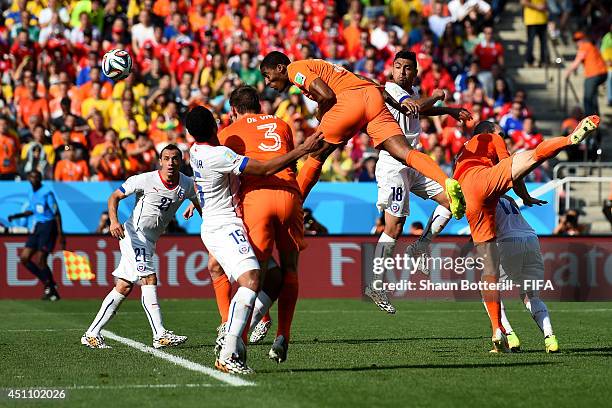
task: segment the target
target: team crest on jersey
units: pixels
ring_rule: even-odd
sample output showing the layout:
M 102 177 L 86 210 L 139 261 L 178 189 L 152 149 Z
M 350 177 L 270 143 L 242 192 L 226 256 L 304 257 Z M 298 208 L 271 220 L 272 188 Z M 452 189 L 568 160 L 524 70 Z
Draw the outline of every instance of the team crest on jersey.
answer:
M 146 268 L 145 264 L 139 263 L 136 268 L 138 272 L 144 272 Z
M 395 203 L 394 202 L 391 206 L 392 213 L 393 212 L 399 212 L 400 208 L 399 204 Z
M 225 152 L 225 156 L 230 162 L 234 162 L 237 158 L 237 154 L 230 150 L 226 150 Z
M 185 193 L 183 189 L 181 189 L 183 188 L 179 189 L 178 194 L 178 198 L 179 200 L 183 200 L 185 195 Z
M 295 75 L 294 81 L 296 84 L 301 85 L 303 86 L 305 83 L 306 76 L 299 72 Z
M 247 254 L 249 251 L 249 246 L 245 245 L 240 247 L 239 248 L 239 252 L 242 254 Z

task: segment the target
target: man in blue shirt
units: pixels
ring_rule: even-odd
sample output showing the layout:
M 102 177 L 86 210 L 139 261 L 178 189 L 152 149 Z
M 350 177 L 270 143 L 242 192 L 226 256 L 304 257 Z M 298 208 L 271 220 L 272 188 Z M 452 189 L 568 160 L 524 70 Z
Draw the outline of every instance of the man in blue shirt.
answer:
M 25 212 L 12 215 L 8 217 L 9 222 L 18 218 L 34 216 L 35 225 L 34 230 L 29 237 L 20 256 L 21 263 L 32 273 L 40 279 L 44 286 L 43 300 L 55 301 L 60 299 L 52 273 L 47 262 L 49 253 L 53 251 L 55 244 L 58 237 L 63 250 L 65 246 L 65 239 L 62 232 L 60 215 L 54 194 L 49 188 L 42 186 L 42 174 L 35 169 L 27 175 L 32 187 L 29 207 Z M 32 260 L 39 253 L 38 262 Z

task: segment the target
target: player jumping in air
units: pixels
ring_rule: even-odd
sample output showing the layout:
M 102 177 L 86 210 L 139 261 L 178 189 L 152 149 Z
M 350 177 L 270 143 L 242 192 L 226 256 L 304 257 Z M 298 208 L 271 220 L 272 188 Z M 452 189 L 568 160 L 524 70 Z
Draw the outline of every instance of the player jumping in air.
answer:
M 111 235 L 120 240 L 121 260 L 113 275 L 117 278 L 116 285 L 104 299 L 98 313 L 81 339 L 82 344 L 91 348 L 109 348 L 100 332 L 113 316 L 123 301 L 131 292 L 136 282 L 141 284 L 141 302 L 153 332 L 153 347 L 158 348 L 179 345 L 186 341 L 188 337 L 176 335 L 171 331 L 165 329 L 157 296 L 157 276 L 154 267 L 155 245 L 185 199 L 189 199 L 201 214 L 201 209 L 195 193 L 193 179 L 179 172 L 182 156 L 180 149 L 171 143 L 160 152 L 160 170 L 144 173 L 130 177 L 109 197 L 108 204 Z M 135 192 L 136 203 L 131 215 L 124 225 L 120 224 L 117 214 L 119 202 Z
M 379 258 L 392 256 L 398 238 L 402 233 L 406 218 L 409 214 L 409 192 L 413 193 L 424 199 L 431 199 L 440 204 L 430 219 L 419 241 L 413 243 L 409 249 L 413 257 L 417 258 L 427 251 L 431 239 L 439 234 L 449 221 L 452 215 L 447 197 L 442 186 L 438 183 L 392 157 L 387 151 L 381 150 L 376 167 L 376 179 L 378 187 L 377 207 L 384 212 L 385 228 L 379 239 L 374 256 Z M 445 91 L 436 89 L 431 97 L 420 97 L 418 91 L 414 84 L 418 72 L 416 55 L 409 51 L 400 51 L 395 56 L 391 73 L 391 79 L 385 83 L 385 98 L 389 111 L 400 126 L 405 138 L 413 149 L 417 148 L 421 131 L 419 116 L 451 115 L 455 120 L 468 120 L 472 117 L 466 109 L 433 106 L 436 102 L 445 98 Z M 395 308 L 389 301 L 385 291 L 375 289 L 369 284 L 364 291 L 378 306 L 381 310 L 391 314 L 395 313 Z M 420 264 L 422 270 L 427 270 Z
M 411 167 L 445 187 L 452 213 L 457 218 L 462 218 L 465 209 L 460 186 L 456 180 L 447 177 L 437 164 L 428 156 L 411 148 L 403 132 L 386 107 L 382 94 L 376 84 L 368 80 L 360 78 L 342 67 L 320 60 L 306 60 L 291 62 L 285 54 L 274 50 L 264 58 L 260 65 L 260 69 L 266 84 L 280 92 L 285 90 L 294 83 L 305 95 L 318 103 L 317 118 L 321 121 L 318 130 L 323 133 L 324 141 L 322 148 L 308 157 L 297 177 L 304 200 L 318 179 L 325 159 L 340 145 L 346 142 L 364 127 L 378 149 L 386 150 L 394 158 Z
M 250 176 L 271 176 L 285 168 L 302 156 L 320 148 L 322 137 L 318 134 L 308 138 L 304 144 L 286 154 L 274 158 L 265 163 L 236 153 L 228 147 L 220 146 L 217 136 L 217 124 L 211 112 L 206 108 L 199 106 L 192 109 L 186 116 L 186 128 L 197 142 L 190 149 L 191 162 L 194 172 L 198 197 L 205 215 L 202 220 L 201 235 L 204 245 L 219 263 L 230 279 L 237 282 L 239 287 L 231 302 L 224 344 L 214 365 L 218 370 L 245 375 L 253 371 L 246 365 L 246 353 L 241 337 L 256 303 L 261 286 L 261 274 L 259 264 L 247 236 L 243 222 L 236 212 L 236 203 L 234 195 L 238 191 L 239 175 Z M 276 139 L 269 131 L 269 140 L 275 143 Z
M 8 216 L 9 223 L 15 219 L 32 216 L 35 222 L 34 231 L 30 235 L 20 256 L 21 263 L 44 284 L 44 290 L 42 300 L 56 301 L 60 299 L 57 287 L 47 261 L 49 253 L 53 251 L 55 243 L 58 239 L 63 250 L 65 247 L 65 239 L 62 232 L 61 217 L 54 194 L 49 188 L 42 185 L 42 176 L 39 171 L 33 170 L 27 175 L 32 187 L 29 200 L 29 208 L 24 212 Z M 39 256 L 37 262 L 32 261 L 37 253 Z
M 494 123 L 485 121 L 479 123 L 474 129 L 474 134 L 465 144 L 457 158 L 454 175 L 461 184 L 466 203 L 466 214 L 477 253 L 483 260 L 482 281 L 491 284 L 497 284 L 499 277 L 499 252 L 495 241 L 496 235 L 496 208 L 500 197 L 512 188 L 527 206 L 546 204 L 546 202 L 530 197 L 523 180 L 526 175 L 542 163 L 555 156 L 565 148 L 579 143 L 596 130 L 599 124 L 599 117 L 594 115 L 583 119 L 569 136 L 551 138 L 539 144 L 535 149 L 509 154 L 502 136 L 502 129 Z M 505 352 L 509 350 L 504 328 L 501 322 L 500 292 L 493 287 L 482 290 L 483 301 L 490 318 L 493 333 L 492 338 L 494 350 L 498 352 Z

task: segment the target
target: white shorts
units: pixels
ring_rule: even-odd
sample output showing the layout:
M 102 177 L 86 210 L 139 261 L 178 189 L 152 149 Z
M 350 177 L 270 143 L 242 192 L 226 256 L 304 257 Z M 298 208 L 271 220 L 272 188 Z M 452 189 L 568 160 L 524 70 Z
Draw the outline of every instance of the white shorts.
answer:
M 204 244 L 210 253 L 219 263 L 228 277 L 233 283 L 244 273 L 248 271 L 261 269 L 248 238 L 245 228 L 241 219 L 237 218 L 226 222 L 222 225 L 216 226 L 202 225 L 201 232 L 201 237 Z
M 377 206 L 380 211 L 384 211 L 396 217 L 406 217 L 410 214 L 409 201 L 409 191 L 424 199 L 430 199 L 445 190 L 436 182 L 426 177 L 414 169 L 406 166 L 400 166 L 379 161 L 377 164 L 375 172 L 378 189 Z
M 155 255 L 155 243 L 148 240 L 145 237 L 140 231 L 129 230 L 125 227 L 125 237 L 119 241 L 121 256 L 119 264 L 112 275 L 132 283 L 136 283 L 141 278 L 156 273 L 154 267 L 153 258 Z
M 521 292 L 523 292 L 523 282 L 531 280 L 542 280 L 544 277 L 544 264 L 539 243 L 537 237 L 511 238 L 504 240 L 498 241 L 497 245 L 499 250 L 501 267 L 500 270 L 500 281 L 507 279 L 511 279 L 515 284 L 521 284 Z

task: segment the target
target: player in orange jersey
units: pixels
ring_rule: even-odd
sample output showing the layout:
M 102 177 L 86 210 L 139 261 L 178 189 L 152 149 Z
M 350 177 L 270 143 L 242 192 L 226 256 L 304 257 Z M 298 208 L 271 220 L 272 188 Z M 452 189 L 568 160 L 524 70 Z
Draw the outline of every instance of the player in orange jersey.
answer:
M 242 217 L 254 250 L 263 271 L 272 258 L 272 252 L 275 245 L 278 251 L 282 277 L 277 275 L 278 268 L 269 270 L 257 299 L 253 313 L 251 329 L 260 321 L 275 299 L 279 299 L 277 336 L 269 353 L 270 358 L 280 362 L 286 360 L 291 325 L 298 295 L 298 277 L 297 272 L 299 251 L 305 247 L 304 242 L 302 198 L 294 170 L 289 167 L 271 176 L 265 177 L 241 176 L 240 199 L 242 210 Z M 221 131 L 218 136 L 220 143 L 240 154 L 262 161 L 266 161 L 290 152 L 294 148 L 292 131 L 288 124 L 275 116 L 261 114 L 259 97 L 256 89 L 248 86 L 242 86 L 233 91 L 230 97 L 232 124 Z
M 427 155 L 411 148 L 398 124 L 385 106 L 384 98 L 378 86 L 367 79 L 361 78 L 341 67 L 321 60 L 306 60 L 291 62 L 285 54 L 274 50 L 266 56 L 259 67 L 267 85 L 281 92 L 293 84 L 300 88 L 305 95 L 318 103 L 317 118 L 321 121 L 318 130 L 322 131 L 325 142 L 320 150 L 310 155 L 297 177 L 304 199 L 319 178 L 323 162 L 338 146 L 346 142 L 357 132 L 364 128 L 372 139 L 376 148 L 388 151 L 394 158 L 411 167 L 445 187 L 449 200 L 452 214 L 457 218 L 462 218 L 465 208 L 461 188 L 456 180 L 447 177 L 435 162 Z M 405 100 L 405 105 L 408 110 L 414 109 L 414 103 Z
M 286 361 L 291 324 L 298 296 L 298 280 L 297 271 L 299 251 L 304 248 L 302 197 L 293 169 L 288 167 L 273 175 L 264 177 L 242 175 L 238 195 L 243 221 L 256 256 L 265 275 L 264 282 L 255 302 L 250 328 L 254 328 L 266 313 L 273 302 L 279 299 L 277 336 L 269 353 L 270 358 L 278 362 Z M 256 88 L 243 85 L 232 92 L 230 98 L 232 124 L 219 132 L 218 142 L 240 155 L 261 161 L 267 161 L 281 156 L 293 150 L 293 136 L 289 125 L 275 116 L 261 114 L 259 97 Z M 209 267 L 219 311 L 222 317 L 217 346 L 223 345 L 224 323 L 227 319 L 230 300 L 231 287 L 227 277 L 218 263 L 211 259 Z M 267 267 L 273 263 L 272 254 L 275 244 L 279 254 L 280 267 Z
M 500 197 L 512 188 L 527 206 L 546 204 L 546 202 L 530 197 L 523 180 L 525 176 L 543 162 L 557 155 L 562 149 L 579 143 L 596 130 L 599 124 L 599 117 L 594 115 L 582 120 L 573 132 L 569 136 L 551 138 L 539 144 L 535 149 L 523 151 L 512 155 L 508 153 L 503 137 L 502 129 L 496 124 L 486 121 L 480 122 L 474 129 L 474 136 L 466 142 L 457 158 L 454 175 L 462 186 L 466 202 L 466 214 L 477 253 L 483 260 L 482 281 L 491 284 L 497 283 L 499 276 L 499 255 L 495 240 L 496 236 L 496 208 Z M 492 352 L 508 352 L 508 344 L 501 318 L 499 290 L 492 287 L 487 287 L 481 292 L 490 318 L 493 331 L 492 339 L 494 347 Z

